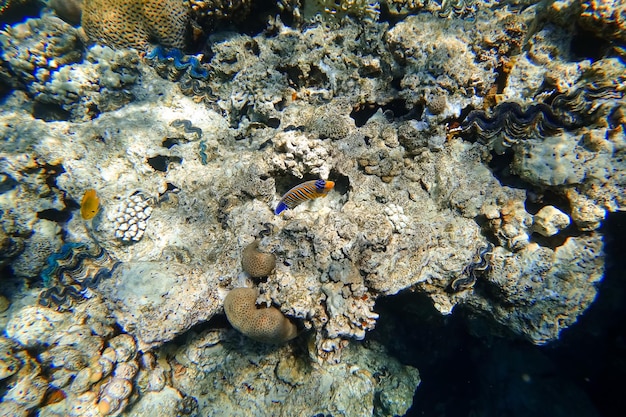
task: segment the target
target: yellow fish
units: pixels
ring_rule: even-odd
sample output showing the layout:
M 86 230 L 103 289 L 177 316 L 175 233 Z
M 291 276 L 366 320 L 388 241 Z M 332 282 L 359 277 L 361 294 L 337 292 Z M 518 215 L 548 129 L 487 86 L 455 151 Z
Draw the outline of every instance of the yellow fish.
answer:
M 85 191 L 82 199 L 80 207 L 80 212 L 83 219 L 89 220 L 95 217 L 99 210 L 100 206 L 100 201 L 94 189 L 89 189 Z

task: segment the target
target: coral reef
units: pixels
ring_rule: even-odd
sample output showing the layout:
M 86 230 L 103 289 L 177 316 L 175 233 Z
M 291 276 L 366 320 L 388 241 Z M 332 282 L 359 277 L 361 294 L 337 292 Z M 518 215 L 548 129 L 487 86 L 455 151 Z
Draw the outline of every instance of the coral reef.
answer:
M 77 120 L 84 120 L 92 118 L 103 112 L 115 110 L 130 102 L 134 97 L 128 88 L 138 82 L 140 77 L 138 66 L 139 60 L 137 54 L 132 51 L 114 51 L 109 48 L 95 45 L 88 50 L 84 61 L 80 64 L 63 66 L 51 74 L 50 80 L 41 85 L 32 84 L 31 90 L 34 90 L 35 100 L 45 104 L 54 104 L 69 113 L 69 118 Z
M 136 53 L 128 51 L 114 51 L 109 48 L 97 46 L 90 48 L 84 55 L 79 33 L 75 28 L 56 17 L 45 15 L 39 19 L 28 19 L 23 23 L 7 26 L 0 36 L 0 44 L 3 50 L 0 62 L 0 82 L 27 92 L 40 106 L 33 108 L 33 113 L 40 113 L 39 118 L 58 120 L 59 119 L 87 120 L 96 116 L 101 112 L 115 110 L 130 102 L 134 97 L 130 92 L 129 88 L 139 81 L 139 59 Z
M 212 287 L 205 274 L 189 266 L 173 262 L 143 261 L 145 262 L 125 262 L 115 269 L 110 279 L 102 280 L 98 288 L 119 324 L 137 338 L 139 348 L 144 351 L 172 339 L 197 323 L 209 319 L 220 309 L 221 305 L 216 288 Z M 162 326 L 166 321 L 168 326 Z
M 1 81 L 12 88 L 0 113 L 0 263 L 25 285 L 19 297 L 8 293 L 6 340 L 0 339 L 1 374 L 7 382 L 2 411 L 40 407 L 42 416 L 124 414 L 133 406 L 148 413 L 158 405 L 165 415 L 211 414 L 223 409 L 240 416 L 247 405 L 259 415 L 398 415 L 406 412 L 419 379 L 416 370 L 399 365 L 366 336 L 379 320 L 375 302 L 408 290 L 426 295 L 440 314 L 451 314 L 460 303 L 494 330 L 542 344 L 558 338 L 592 303 L 604 266 L 600 226 L 607 213 L 626 208 L 624 63 L 617 58 L 582 59 L 572 52 L 572 33 L 566 27 L 545 23 L 540 5 L 457 2 L 424 5 L 426 13 L 410 14 L 423 6 L 415 2 L 397 2 L 397 23 L 315 17 L 298 29 L 273 18 L 255 35 L 221 31 L 208 36 L 203 55 L 190 55 L 164 46 L 181 47 L 183 11 L 167 24 L 159 15 L 185 5 L 177 0 L 148 15 L 139 6 L 158 2 L 118 2 L 123 13 L 104 42 L 147 49 L 155 22 L 169 33 L 142 61 L 136 52 L 95 46 L 83 51 L 77 30 L 44 11 L 42 17 L 7 27 L 2 37 Z M 335 188 L 325 197 L 275 215 L 274 207 L 293 185 L 321 178 L 331 178 Z M 274 347 L 253 342 L 230 329 L 198 328 L 223 311 L 236 329 L 258 341 L 287 342 Z M 80 215 L 79 204 L 86 189 L 98 190 L 99 214 L 87 221 Z M 364 2 L 339 2 L 336 13 L 370 10 Z M 43 388 L 65 392 L 49 404 L 41 393 Z M 112 11 L 112 5 L 85 1 L 91 7 Z M 247 9 L 249 3 L 232 3 L 223 7 Z M 297 13 L 299 2 L 282 2 Z M 198 14 L 209 3 L 194 2 Z M 563 9 L 561 21 L 576 12 Z M 255 288 L 242 288 L 254 276 Z M 97 24 L 112 22 L 107 14 Z
M 90 302 L 77 307 L 72 313 L 58 313 L 44 307 L 29 307 L 14 316 L 10 321 L 5 332 L 12 340 L 2 339 L 1 347 L 3 354 L 10 358 L 17 358 L 8 381 L 11 388 L 5 395 L 0 410 L 5 413 L 15 404 L 24 409 L 38 407 L 39 415 L 51 417 L 73 415 L 119 415 L 128 405 L 130 401 L 137 401 L 131 395 L 134 391 L 158 393 L 163 389 L 177 391 L 165 384 L 145 384 L 140 381 L 151 381 L 160 375 L 164 375 L 164 368 L 150 361 L 150 354 L 138 354 L 135 340 L 128 334 L 116 334 L 109 313 L 101 302 Z M 44 403 L 44 394 L 49 390 L 61 390 L 65 392 L 57 402 Z M 31 357 L 26 348 L 40 351 L 36 357 Z
M 154 40 L 163 46 L 181 48 L 185 46 L 189 21 L 189 10 L 182 0 L 168 0 L 164 2 L 153 0 L 117 0 L 113 2 L 106 0 L 84 0 L 81 21 L 82 27 L 90 41 L 103 44 L 113 48 L 134 48 L 140 50 L 146 50 L 149 46 L 149 41 Z
M 23 23 L 5 26 L 0 35 L 0 43 L 2 50 L 0 65 L 0 81 L 14 88 L 30 89 L 32 85 L 42 84 L 48 81 L 51 73 L 63 66 L 79 62 L 82 60 L 81 40 L 75 28 L 56 17 L 45 15 L 40 19 L 28 19 Z
M 553 206 L 544 206 L 533 216 L 533 230 L 545 237 L 554 236 L 562 230 L 569 226 L 571 222 L 569 216 L 560 210 Z
M 203 414 L 208 414 L 225 412 L 234 416 L 252 415 L 257 416 L 280 413 L 291 415 L 314 415 L 387 416 L 404 415 L 412 403 L 413 391 L 421 381 L 416 369 L 403 365 L 389 356 L 382 347 L 373 342 L 366 347 L 357 343 L 348 347 L 341 363 L 335 364 L 310 362 L 289 345 L 267 347 L 259 350 L 259 344 L 242 344 L 232 340 L 228 333 L 218 329 L 190 335 L 187 345 L 176 350 L 173 365 L 173 386 L 182 392 L 198 399 L 198 406 Z M 302 399 L 309 397 L 319 399 L 312 404 Z M 217 387 L 203 392 L 203 386 Z M 262 408 L 257 407 L 260 402 L 264 404 Z
M 256 308 L 256 300 L 258 296 L 258 290 L 251 288 L 233 288 L 224 299 L 224 310 L 231 325 L 245 335 L 255 340 L 266 343 L 280 344 L 297 337 L 297 327 L 275 307 Z
M 580 2 L 581 11 L 579 21 L 582 27 L 601 36 L 601 37 L 620 42 L 626 42 L 626 2 L 623 0 L 588 0 Z
M 596 234 L 588 237 L 577 238 L 569 237 L 564 244 L 554 250 L 531 243 L 515 254 L 508 254 L 500 250 L 496 250 L 485 278 L 485 287 L 501 295 L 497 298 L 487 297 L 488 292 L 477 293 L 466 301 L 472 305 L 480 305 L 480 309 L 500 323 L 505 324 L 510 331 L 524 335 L 535 344 L 543 344 L 558 337 L 559 332 L 576 321 L 577 312 L 588 307 L 593 301 L 597 291 L 594 284 L 602 279 L 603 270 L 602 261 L 602 241 Z M 540 320 L 532 319 L 538 315 L 550 316 L 551 320 Z M 506 300 L 505 304 L 498 300 Z

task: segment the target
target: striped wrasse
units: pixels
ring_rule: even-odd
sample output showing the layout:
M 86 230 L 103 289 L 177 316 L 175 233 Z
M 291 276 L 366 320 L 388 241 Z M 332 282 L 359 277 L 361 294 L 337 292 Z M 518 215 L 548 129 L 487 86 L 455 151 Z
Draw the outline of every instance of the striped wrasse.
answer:
M 329 191 L 332 190 L 335 184 L 333 181 L 327 181 L 319 179 L 321 180 L 313 180 L 302 183 L 292 188 L 286 193 L 282 197 L 274 211 L 276 215 L 287 209 L 292 209 L 301 203 L 308 200 L 326 196 Z

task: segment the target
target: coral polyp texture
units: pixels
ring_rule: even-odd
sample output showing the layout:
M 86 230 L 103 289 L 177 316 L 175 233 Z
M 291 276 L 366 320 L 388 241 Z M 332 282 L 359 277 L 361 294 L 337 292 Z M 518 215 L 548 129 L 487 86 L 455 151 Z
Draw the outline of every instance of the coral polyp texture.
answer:
M 115 48 L 133 48 L 144 51 L 150 44 L 151 40 L 164 46 L 181 48 L 185 47 L 189 18 L 189 10 L 182 0 L 168 0 L 164 1 L 152 0 L 84 0 L 81 21 L 83 30 L 91 41 L 103 44 Z
M 235 288 L 229 292 L 224 301 L 224 310 L 231 325 L 245 335 L 255 340 L 266 343 L 279 344 L 291 340 L 297 336 L 297 327 L 275 307 L 263 307 L 257 308 L 256 301 L 259 292 L 253 288 Z
M 246 246 L 242 252 L 242 262 L 241 260 L 242 269 L 252 277 L 257 278 L 267 276 L 273 271 L 276 265 L 276 256 L 270 253 L 262 252 L 259 248 L 260 241 L 256 238 L 254 241 Z
M 115 221 L 115 237 L 125 242 L 136 242 L 142 239 L 146 229 L 149 218 L 153 210 L 149 203 L 149 199 L 145 198 L 140 192 L 136 192 L 123 201 L 118 208 L 118 212 Z

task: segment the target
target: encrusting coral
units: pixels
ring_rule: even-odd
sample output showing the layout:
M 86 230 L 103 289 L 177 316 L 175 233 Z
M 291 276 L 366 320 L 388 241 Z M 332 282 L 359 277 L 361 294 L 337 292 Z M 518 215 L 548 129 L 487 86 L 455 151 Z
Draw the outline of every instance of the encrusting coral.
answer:
M 242 253 L 242 267 L 244 271 L 254 278 L 257 278 L 267 276 L 274 270 L 276 263 L 276 258 L 273 254 L 262 252 L 258 249 L 259 244 L 259 240 L 257 239 L 245 247 Z
M 229 292 L 224 301 L 224 309 L 228 320 L 234 328 L 249 337 L 260 342 L 278 344 L 291 340 L 297 336 L 297 327 L 275 307 L 261 308 L 257 308 L 255 304 L 258 293 L 257 289 L 249 288 L 235 288 Z
M 164 1 L 150 0 L 84 0 L 81 23 L 84 31 L 89 39 L 94 42 L 102 43 L 113 48 L 135 48 L 142 51 L 148 47 L 151 40 L 166 46 L 181 48 L 185 47 L 185 42 L 189 17 L 189 10 L 181 0 L 168 0 Z

